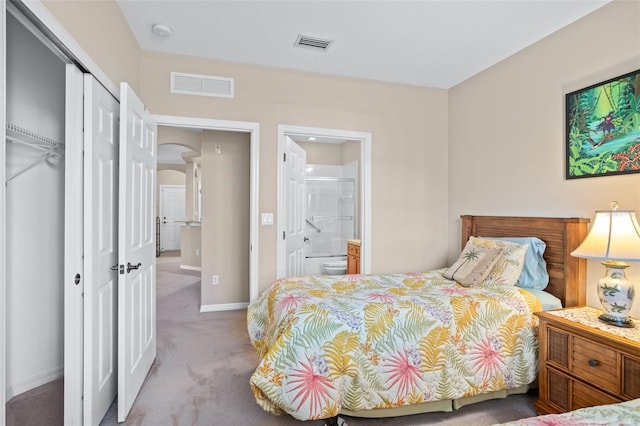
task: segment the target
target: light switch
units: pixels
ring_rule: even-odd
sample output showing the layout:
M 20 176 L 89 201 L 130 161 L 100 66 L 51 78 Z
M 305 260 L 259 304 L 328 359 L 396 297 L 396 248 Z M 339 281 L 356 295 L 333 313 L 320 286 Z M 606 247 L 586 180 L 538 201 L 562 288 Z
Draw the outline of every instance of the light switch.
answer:
M 261 218 L 261 224 L 264 225 L 273 225 L 273 213 L 262 213 Z

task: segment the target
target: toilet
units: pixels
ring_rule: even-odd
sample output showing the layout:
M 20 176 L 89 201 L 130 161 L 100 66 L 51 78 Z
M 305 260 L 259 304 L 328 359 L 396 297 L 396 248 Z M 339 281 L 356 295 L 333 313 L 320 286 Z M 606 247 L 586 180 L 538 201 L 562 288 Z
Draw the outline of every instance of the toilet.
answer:
M 346 274 L 347 268 L 347 261 L 346 260 L 342 261 L 336 261 L 323 263 L 322 267 L 325 273 L 329 275 L 342 275 Z

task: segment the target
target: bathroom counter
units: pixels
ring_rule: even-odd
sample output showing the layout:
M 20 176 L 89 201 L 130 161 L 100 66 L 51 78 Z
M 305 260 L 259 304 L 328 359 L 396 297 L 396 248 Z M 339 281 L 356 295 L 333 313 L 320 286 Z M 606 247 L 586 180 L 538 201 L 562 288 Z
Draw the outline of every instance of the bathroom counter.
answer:
M 360 274 L 360 239 L 356 240 L 347 240 L 347 274 Z

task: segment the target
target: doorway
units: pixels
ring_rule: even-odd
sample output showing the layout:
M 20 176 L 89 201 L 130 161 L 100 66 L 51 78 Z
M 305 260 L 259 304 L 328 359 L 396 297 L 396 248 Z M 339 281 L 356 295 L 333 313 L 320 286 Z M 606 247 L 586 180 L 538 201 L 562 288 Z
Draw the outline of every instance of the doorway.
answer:
M 360 260 L 361 273 L 370 273 L 371 263 L 371 152 L 372 137 L 370 133 L 345 130 L 279 125 L 278 130 L 278 207 L 277 228 L 278 232 L 277 247 L 277 278 L 283 277 L 288 275 L 289 258 L 287 244 L 287 222 L 294 213 L 290 208 L 292 204 L 284 177 L 286 173 L 286 156 L 289 151 L 290 141 L 306 141 L 306 143 L 341 143 L 347 141 L 354 141 L 359 144 L 359 155 L 360 171 L 357 177 L 358 185 L 359 206 L 357 214 L 357 227 L 356 234 L 361 241 Z
M 248 300 L 235 303 L 202 303 L 200 307 L 201 312 L 211 312 L 215 311 L 245 308 L 249 303 L 258 297 L 258 180 L 259 123 L 243 122 L 185 117 L 155 115 L 158 126 L 219 131 L 226 132 L 248 134 L 250 147 L 249 172 L 249 198 L 248 202 L 249 218 L 249 236 L 246 244 L 249 254 L 249 261 Z M 206 191 L 206 186 L 196 186 L 193 202 L 198 206 L 202 203 L 199 198 L 202 192 Z M 214 276 L 202 276 L 202 286 L 215 282 Z M 200 215 L 199 207 L 196 207 L 197 214 Z M 218 153 L 218 145 L 213 148 Z M 206 274 L 205 267 L 202 274 Z M 201 174 L 201 170 L 196 171 Z
M 180 251 L 181 247 L 181 224 L 186 220 L 185 211 L 185 185 L 161 185 L 159 198 L 160 210 L 160 252 L 173 251 Z

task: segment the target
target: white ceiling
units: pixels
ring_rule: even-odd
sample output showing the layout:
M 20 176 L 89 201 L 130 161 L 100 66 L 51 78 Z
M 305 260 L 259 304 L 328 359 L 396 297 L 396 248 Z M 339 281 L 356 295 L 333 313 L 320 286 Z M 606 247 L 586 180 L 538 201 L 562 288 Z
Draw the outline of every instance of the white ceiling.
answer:
M 448 89 L 604 5 L 611 0 L 424 0 L 346 1 L 324 0 L 247 1 L 237 0 L 118 0 L 121 9 L 142 49 L 252 64 L 430 87 Z M 299 34 L 335 41 L 326 52 L 293 46 Z M 163 38 L 151 32 L 152 24 L 168 25 L 174 33 L 170 38 Z

